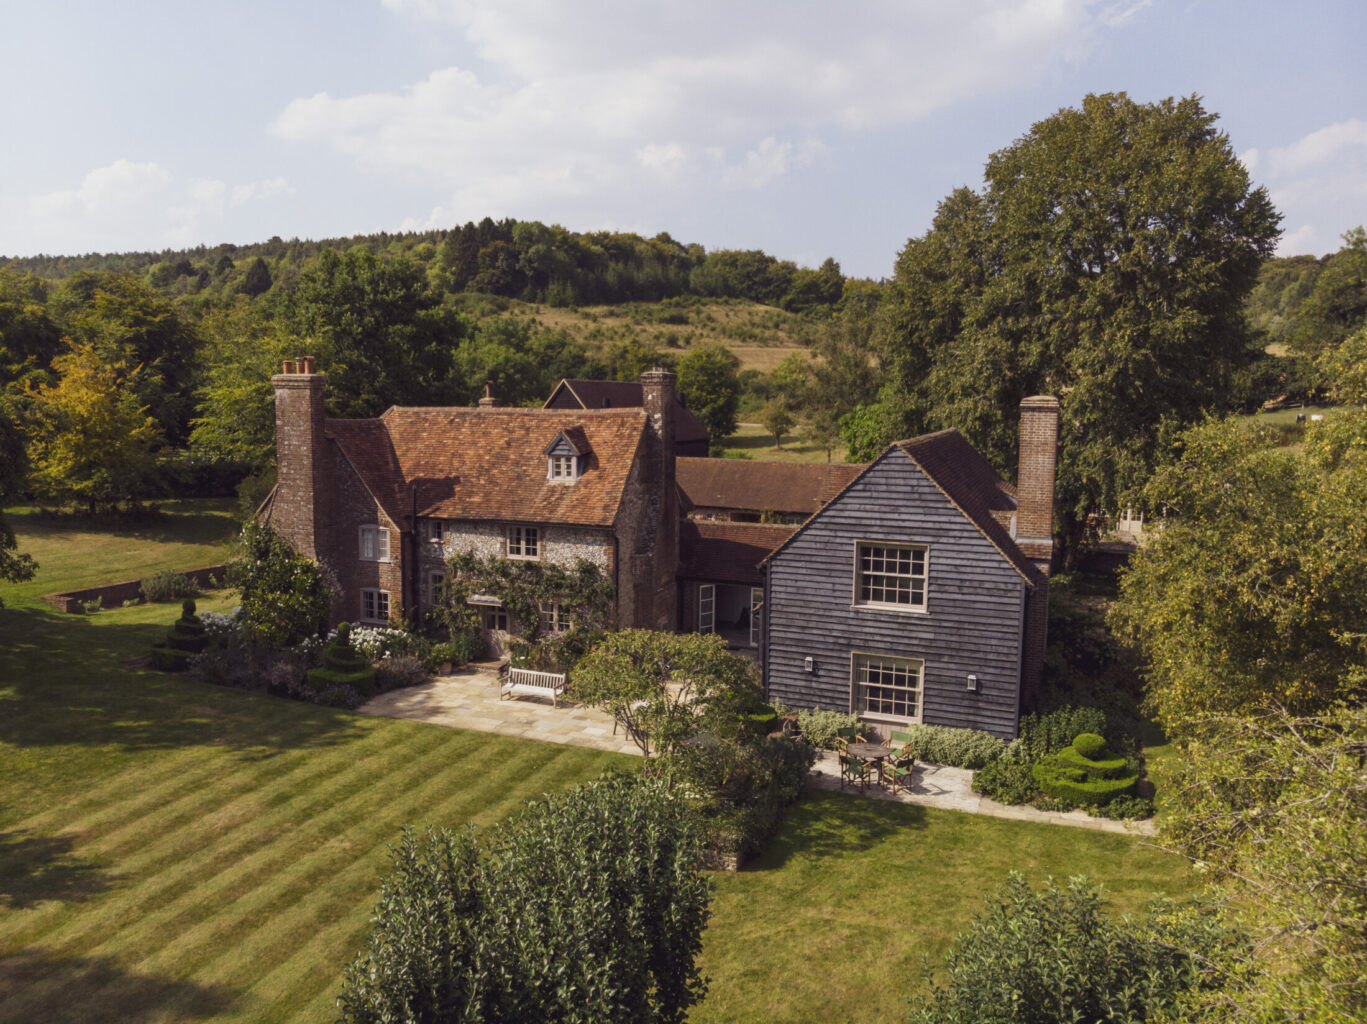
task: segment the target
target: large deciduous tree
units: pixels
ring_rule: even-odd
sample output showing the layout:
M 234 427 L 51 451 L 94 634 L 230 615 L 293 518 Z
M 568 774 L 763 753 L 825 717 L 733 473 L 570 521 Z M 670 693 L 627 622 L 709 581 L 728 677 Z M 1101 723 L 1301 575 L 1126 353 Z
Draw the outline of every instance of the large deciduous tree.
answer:
M 1272 705 L 1245 716 L 1220 716 L 1208 722 L 1201 742 L 1188 744 L 1175 765 L 1162 837 L 1200 865 L 1213 869 L 1214 891 L 1230 915 L 1258 941 L 1232 960 L 1232 983 L 1205 993 L 1200 1020 L 1236 1024 L 1271 1021 L 1334 1022 L 1365 1019 L 1367 1006 L 1367 798 L 1367 708 L 1344 704 L 1317 715 L 1297 716 Z
M 320 337 L 332 346 L 335 361 L 323 368 L 329 376 L 329 405 L 337 414 L 350 417 L 376 416 L 391 405 L 444 404 L 453 398 L 452 388 L 461 383 L 452 379 L 454 345 L 468 332 L 463 318 L 439 304 L 438 297 L 429 287 L 422 267 L 405 258 L 381 258 L 359 245 L 341 254 L 328 249 L 300 277 L 288 304 L 288 325 L 297 335 Z
M 680 361 L 678 367 L 679 392 L 715 441 L 730 436 L 736 430 L 740 391 L 738 378 L 740 360 L 727 349 L 719 345 L 705 345 L 690 350 Z
M 158 424 L 138 398 L 140 369 L 130 370 L 123 362 L 107 363 L 92 343 L 69 342 L 68 351 L 54 359 L 51 366 L 58 379 L 53 384 L 43 383 L 30 391 L 33 415 L 29 428 L 30 487 L 41 497 L 84 504 L 92 514 L 100 504 L 111 505 L 139 497 L 154 468 L 153 448 L 162 440 Z
M 1295 325 L 1290 335 L 1292 343 L 1298 351 L 1311 355 L 1317 355 L 1331 350 L 1340 344 L 1355 330 L 1367 322 L 1367 230 L 1360 226 L 1343 234 L 1344 245 L 1339 252 L 1330 257 L 1316 279 L 1311 293 L 1296 311 Z
M 1132 560 L 1111 620 L 1140 648 L 1148 669 L 1147 700 L 1166 726 L 1186 733 L 1211 714 L 1245 714 L 1272 700 L 1298 714 L 1314 713 L 1345 697 L 1361 698 L 1367 665 L 1361 628 L 1367 614 L 1367 414 L 1367 334 L 1364 330 L 1323 361 L 1345 404 L 1329 422 L 1317 424 L 1301 450 L 1282 448 L 1277 434 L 1255 431 L 1237 420 L 1208 423 L 1182 434 L 1173 463 L 1157 473 L 1144 492 L 1148 507 L 1168 510 L 1165 528 Z
M 155 293 L 144 281 L 128 273 L 80 271 L 65 281 L 49 303 L 66 333 L 76 342 L 88 346 L 108 365 L 122 364 L 131 372 L 126 381 L 138 404 L 150 410 L 162 434 L 171 444 L 180 444 L 187 438 L 193 405 L 193 390 L 199 378 L 199 363 L 195 354 L 199 343 L 194 332 L 170 303 Z
M 17 396 L 0 391 L 0 510 L 4 509 L 22 490 L 27 465 L 24 438 L 20 425 L 20 404 Z M 38 566 L 29 554 L 18 552 L 16 537 L 4 516 L 0 514 L 0 582 L 21 582 L 32 578 Z
M 1229 141 L 1196 97 L 1140 105 L 1122 94 L 1088 95 L 1080 109 L 1064 108 L 988 160 L 982 193 L 960 188 L 940 205 L 931 230 L 903 249 L 884 303 L 881 331 L 892 374 L 883 398 L 904 433 L 957 426 L 1000 466 L 1014 465 L 1019 400 L 1032 394 L 1053 393 L 1061 398 L 1058 527 L 1071 549 L 1089 511 L 1116 508 L 1124 491 L 1144 479 L 1171 427 L 1225 406 L 1230 375 L 1254 353 L 1242 306 L 1279 234 L 1279 218 L 1263 188 L 1253 188 Z

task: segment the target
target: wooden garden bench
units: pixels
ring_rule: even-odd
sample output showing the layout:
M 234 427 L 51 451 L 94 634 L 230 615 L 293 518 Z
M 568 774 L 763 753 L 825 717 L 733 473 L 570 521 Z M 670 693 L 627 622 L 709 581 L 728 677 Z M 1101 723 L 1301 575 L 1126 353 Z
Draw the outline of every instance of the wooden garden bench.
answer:
M 558 706 L 558 697 L 564 693 L 566 688 L 566 676 L 562 673 L 552 673 L 519 668 L 509 668 L 507 675 L 501 684 L 500 699 L 505 697 L 534 696 L 551 698 L 553 706 Z

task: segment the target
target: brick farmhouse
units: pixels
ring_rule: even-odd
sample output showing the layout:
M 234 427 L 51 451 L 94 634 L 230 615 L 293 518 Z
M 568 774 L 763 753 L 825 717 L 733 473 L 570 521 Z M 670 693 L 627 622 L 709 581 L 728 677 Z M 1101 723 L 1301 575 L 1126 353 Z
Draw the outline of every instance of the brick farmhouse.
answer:
M 1022 403 L 1019 487 L 1010 486 L 956 430 L 900 441 L 868 465 L 779 463 L 697 457 L 696 420 L 678 400 L 672 372 L 648 370 L 637 386 L 563 381 L 544 409 L 504 408 L 488 395 L 474 408 L 392 408 L 373 420 L 333 420 L 324 415 L 325 378 L 306 357 L 275 377 L 278 483 L 259 513 L 297 552 L 329 565 L 341 586 L 333 618 L 380 624 L 430 607 L 454 551 L 567 564 L 587 558 L 615 584 L 618 626 L 723 633 L 733 646 L 755 649 L 770 697 L 789 705 L 857 711 L 875 732 L 907 722 L 980 728 L 1001 736 L 1015 735 L 1022 700 L 1037 686 L 1044 652 L 1058 410 L 1056 399 L 1036 396 Z M 481 607 L 484 626 L 496 648 L 520 627 L 495 600 Z M 558 609 L 541 609 L 543 621 L 556 629 Z

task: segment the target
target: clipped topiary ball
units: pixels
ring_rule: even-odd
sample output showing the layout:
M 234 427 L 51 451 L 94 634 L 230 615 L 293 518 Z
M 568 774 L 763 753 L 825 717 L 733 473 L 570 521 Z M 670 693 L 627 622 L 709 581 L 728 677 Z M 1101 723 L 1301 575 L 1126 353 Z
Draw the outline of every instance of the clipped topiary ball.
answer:
M 1073 749 L 1084 758 L 1091 760 L 1099 760 L 1105 755 L 1107 748 L 1106 740 L 1102 736 L 1092 733 L 1080 733 L 1073 742 Z

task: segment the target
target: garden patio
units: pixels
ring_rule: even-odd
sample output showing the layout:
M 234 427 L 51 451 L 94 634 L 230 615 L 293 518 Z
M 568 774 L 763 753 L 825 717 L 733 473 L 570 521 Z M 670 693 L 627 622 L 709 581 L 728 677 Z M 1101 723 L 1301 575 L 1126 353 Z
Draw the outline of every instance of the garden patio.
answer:
M 382 693 L 359 708 L 362 714 L 419 721 L 468 730 L 627 754 L 639 754 L 638 748 L 604 712 L 576 704 L 572 698 L 561 698 L 559 708 L 539 699 L 501 699 L 496 662 L 475 664 L 450 676 L 436 676 L 425 684 Z M 1028 805 L 1004 805 L 973 792 L 971 770 L 917 762 L 910 790 L 893 793 L 877 785 L 841 787 L 838 761 L 832 751 L 822 751 L 808 779 L 808 787 L 836 791 L 844 789 L 875 799 L 1002 818 L 1134 835 L 1149 835 L 1154 830 L 1151 821 L 1125 822 L 1090 816 L 1083 811 L 1044 811 Z

